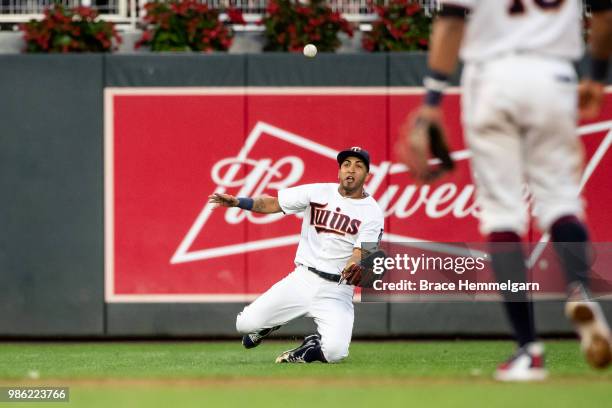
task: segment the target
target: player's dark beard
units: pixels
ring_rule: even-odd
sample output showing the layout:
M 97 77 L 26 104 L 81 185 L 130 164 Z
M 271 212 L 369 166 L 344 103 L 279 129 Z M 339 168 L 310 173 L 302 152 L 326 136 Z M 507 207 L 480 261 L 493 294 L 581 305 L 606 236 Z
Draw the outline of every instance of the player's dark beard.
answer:
M 356 178 L 353 175 L 354 181 L 352 186 L 348 185 L 346 178 L 342 181 L 341 186 L 340 184 L 341 189 L 345 196 L 352 195 L 362 189 L 364 184 L 364 179 L 360 182 L 358 182 Z

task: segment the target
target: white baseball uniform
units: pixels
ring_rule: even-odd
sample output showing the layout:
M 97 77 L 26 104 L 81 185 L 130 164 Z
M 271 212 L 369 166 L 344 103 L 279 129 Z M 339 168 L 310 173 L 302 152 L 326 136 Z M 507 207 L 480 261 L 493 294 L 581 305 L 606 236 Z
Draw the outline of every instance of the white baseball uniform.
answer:
M 534 199 L 534 211 L 542 230 L 547 230 L 554 221 L 564 215 L 582 215 L 583 209 L 579 187 L 582 159 L 582 149 L 576 135 L 577 109 L 577 78 L 572 62 L 580 57 L 583 52 L 581 0 L 441 0 L 444 4 L 463 6 L 471 10 L 466 22 L 466 31 L 461 49 L 461 56 L 465 64 L 462 76 L 462 115 L 467 143 L 472 153 L 472 165 L 481 210 L 481 231 L 486 234 L 496 231 L 513 231 L 520 234 L 525 232 L 528 218 L 524 198 L 524 182 L 528 185 Z
M 322 350 L 327 362 L 335 362 L 348 356 L 354 318 L 352 299 L 354 290 L 353 286 L 326 280 L 308 269 L 308 267 L 331 274 L 340 274 L 351 256 L 354 248 L 361 248 L 362 243 L 378 243 L 383 233 L 384 217 L 381 209 L 371 196 L 358 199 L 343 197 L 338 190 L 339 184 L 326 183 L 303 185 L 278 191 L 278 200 L 284 214 L 304 213 L 301 235 L 295 259 L 295 270 L 264 293 L 238 315 L 236 325 L 238 332 L 249 333 L 284 324 L 298 317 L 305 316 L 314 318 L 321 340 Z

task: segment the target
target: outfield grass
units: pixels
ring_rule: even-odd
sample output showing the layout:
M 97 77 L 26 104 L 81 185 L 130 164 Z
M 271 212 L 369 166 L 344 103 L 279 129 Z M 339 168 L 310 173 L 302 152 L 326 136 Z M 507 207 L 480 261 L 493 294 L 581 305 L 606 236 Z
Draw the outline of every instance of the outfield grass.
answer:
M 612 370 L 593 371 L 584 363 L 575 341 L 547 341 L 547 362 L 552 377 L 543 384 L 497 384 L 490 379 L 493 368 L 513 350 L 512 343 L 503 341 L 355 342 L 351 347 L 351 356 L 340 364 L 278 365 L 272 363 L 277 354 L 298 343 L 270 341 L 253 350 L 244 350 L 239 342 L 147 343 L 0 343 L 0 382 L 4 385 L 66 385 L 71 387 L 70 406 L 97 407 L 142 407 L 230 406 L 251 407 L 270 406 L 309 407 L 345 405 L 370 407 L 380 405 L 410 407 L 489 407 L 522 406 L 553 407 L 612 406 Z M 28 379 L 34 372 L 41 377 L 37 380 Z M 19 407 L 42 405 L 18 403 Z

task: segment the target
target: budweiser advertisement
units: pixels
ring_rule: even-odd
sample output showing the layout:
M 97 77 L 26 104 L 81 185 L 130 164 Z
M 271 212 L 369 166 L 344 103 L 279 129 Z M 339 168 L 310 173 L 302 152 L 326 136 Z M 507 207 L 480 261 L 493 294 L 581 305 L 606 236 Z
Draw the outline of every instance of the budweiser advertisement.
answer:
M 106 300 L 110 302 L 237 302 L 250 301 L 292 270 L 301 224 L 300 216 L 262 215 L 236 209 L 214 209 L 206 201 L 213 192 L 224 192 L 239 196 L 276 195 L 278 190 L 300 184 L 337 181 L 336 152 L 347 147 L 360 146 L 368 150 L 372 158 L 371 173 L 366 190 L 377 199 L 386 216 L 384 242 L 483 242 L 478 231 L 478 207 L 469 167 L 470 154 L 463 145 L 458 91 L 451 91 L 444 102 L 445 118 L 457 171 L 433 185 L 416 185 L 407 168 L 396 160 L 393 149 L 402 119 L 422 101 L 421 88 L 107 88 L 105 92 L 105 248 Z M 588 207 L 588 221 L 594 241 L 612 242 L 612 216 L 608 208 L 612 195 L 607 176 L 612 169 L 612 155 L 608 153 L 612 138 L 612 98 L 609 92 L 601 119 L 580 125 L 579 134 L 585 147 L 585 168 L 582 183 Z M 526 238 L 535 243 L 548 240 L 533 227 Z M 534 264 L 548 253 L 535 246 L 529 255 Z

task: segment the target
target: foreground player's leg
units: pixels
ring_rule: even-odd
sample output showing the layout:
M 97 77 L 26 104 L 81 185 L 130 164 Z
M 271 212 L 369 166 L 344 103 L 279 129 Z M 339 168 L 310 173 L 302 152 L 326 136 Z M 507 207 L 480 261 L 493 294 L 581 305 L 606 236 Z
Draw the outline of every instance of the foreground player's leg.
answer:
M 527 272 L 519 236 L 527 230 L 527 207 L 524 197 L 524 181 L 525 151 L 523 143 L 521 120 L 524 115 L 523 100 L 529 89 L 524 84 L 526 78 L 533 74 L 533 69 L 526 70 L 521 59 L 509 58 L 486 69 L 487 81 L 482 82 L 483 68 L 477 65 L 466 65 L 463 74 L 464 91 L 462 95 L 462 109 L 468 145 L 472 153 L 471 166 L 475 176 L 477 198 L 480 205 L 480 231 L 491 240 L 491 253 L 494 272 L 498 282 L 525 282 Z M 536 338 L 531 301 L 525 292 L 504 292 L 504 308 L 519 346 L 516 354 L 498 369 L 496 377 L 501 380 L 536 380 L 544 377 L 542 346 L 534 342 Z
M 499 381 L 529 381 L 542 380 L 547 377 L 547 372 L 544 367 L 544 349 L 542 344 L 536 341 L 536 337 L 533 313 L 533 305 L 528 293 L 521 291 L 516 293 L 504 292 L 504 307 L 519 346 L 515 354 L 497 368 L 494 376 Z M 497 282 L 505 282 L 509 280 L 516 282 L 527 282 L 527 272 L 522 245 L 520 238 L 516 233 L 510 231 L 493 233 L 488 237 L 491 244 L 491 254 L 493 267 Z
M 588 363 L 595 368 L 604 368 L 610 365 L 612 358 L 612 344 L 609 326 L 599 304 L 591 300 L 586 291 L 580 286 L 575 286 L 573 291 L 566 304 L 565 311 L 567 317 L 573 324 L 580 338 L 581 348 Z
M 598 304 L 591 300 L 588 292 L 590 264 L 588 253 L 589 240 L 587 230 L 579 218 L 584 212 L 581 196 L 580 185 L 583 163 L 583 149 L 577 136 L 576 121 L 577 92 L 573 86 L 541 78 L 540 83 L 547 88 L 536 94 L 543 100 L 538 106 L 546 106 L 546 110 L 538 109 L 530 109 L 532 120 L 542 124 L 538 126 L 531 126 L 525 137 L 526 172 L 529 186 L 535 200 L 535 211 L 541 231 L 550 231 L 552 242 L 565 273 L 570 295 L 566 308 L 566 314 L 575 326 L 581 338 L 581 345 L 588 361 L 592 366 L 601 367 L 609 364 L 611 357 L 609 349 L 610 340 L 609 329 Z M 567 66 L 567 73 L 574 75 L 573 67 Z
M 489 241 L 491 244 L 491 250 L 492 264 L 497 282 L 505 282 L 509 280 L 523 283 L 527 281 L 527 272 L 522 244 L 520 238 L 516 233 L 508 231 L 509 232 L 497 232 L 490 234 Z M 527 293 L 523 291 L 517 292 L 504 292 L 504 306 L 519 346 L 522 347 L 529 343 L 534 342 L 536 338 L 533 315 L 533 305 Z
M 610 330 L 599 304 L 591 299 L 588 291 L 590 263 L 588 252 L 588 233 L 583 223 L 576 216 L 565 216 L 558 219 L 551 227 L 551 235 L 554 247 L 560 260 L 567 278 L 569 294 L 565 309 L 566 316 L 574 325 L 581 341 L 581 348 L 588 363 L 595 368 L 603 368 L 608 366 L 612 360 L 612 344 Z
M 504 363 L 498 367 L 494 374 L 494 378 L 499 381 L 536 381 L 545 380 L 548 375 L 547 371 L 544 367 L 544 348 L 542 343 L 538 342 L 531 342 L 521 347 Z

